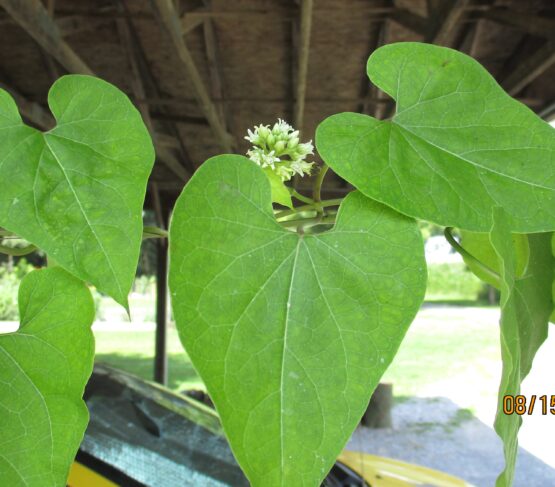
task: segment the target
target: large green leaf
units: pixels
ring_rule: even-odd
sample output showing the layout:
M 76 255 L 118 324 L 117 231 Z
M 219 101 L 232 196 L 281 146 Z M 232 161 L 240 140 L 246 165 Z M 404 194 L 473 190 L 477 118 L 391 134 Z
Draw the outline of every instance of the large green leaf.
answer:
M 517 257 L 507 217 L 502 211 L 496 210 L 493 227 L 490 235 L 491 241 L 501 263 L 501 315 L 500 326 L 503 367 L 498 402 L 498 411 L 495 422 L 495 430 L 504 442 L 506 468 L 497 481 L 497 487 L 511 486 L 512 482 L 518 446 L 517 437 L 522 418 L 515 414 L 506 416 L 503 412 L 503 396 L 508 395 L 514 396 L 520 394 L 520 384 L 529 372 L 536 352 L 547 337 L 549 317 L 553 307 L 551 295 L 551 286 L 555 261 L 551 253 L 551 233 L 528 235 L 530 252 L 528 265 L 525 273 L 520 279 L 515 276 Z
M 185 188 L 176 205 L 170 228 L 170 287 L 177 326 L 182 341 L 214 400 L 234 453 L 253 486 L 318 486 L 361 418 L 371 394 L 394 355 L 423 298 L 426 275 L 422 241 L 415 222 L 356 192 L 348 195 L 341 206 L 333 231 L 305 236 L 283 229 L 273 218 L 270 185 L 262 170 L 242 156 L 219 156 L 204 163 Z
M 115 87 L 99 79 L 87 76 L 73 75 L 60 78 L 51 88 L 48 101 L 57 122 L 56 128 L 44 133 L 23 124 L 13 99 L 4 91 L 0 90 L 0 224 L 46 251 L 57 263 L 79 278 L 90 282 L 125 306 L 135 273 L 142 235 L 142 210 L 147 181 L 154 159 L 152 143 L 140 115 L 125 95 Z
M 555 230 L 555 130 L 525 106 L 508 96 L 482 66 L 470 57 L 448 48 L 418 43 L 400 43 L 383 46 L 369 57 L 367 69 L 371 81 L 397 101 L 397 111 L 390 121 L 379 121 L 363 114 L 345 113 L 330 116 L 317 129 L 316 142 L 319 153 L 333 170 L 368 196 L 411 216 L 434 222 L 441 225 L 488 232 L 491 227 L 492 208 L 498 206 L 505 208 L 512 231 L 525 233 Z
M 94 352 L 94 339 L 90 327 L 94 317 L 94 303 L 86 286 L 61 268 L 35 271 L 23 278 L 19 292 L 20 326 L 18 331 L 0 336 L 0 484 L 12 487 L 26 487 L 65 486 L 69 469 L 83 436 L 88 420 L 88 411 L 82 399 L 84 387 L 92 371 Z

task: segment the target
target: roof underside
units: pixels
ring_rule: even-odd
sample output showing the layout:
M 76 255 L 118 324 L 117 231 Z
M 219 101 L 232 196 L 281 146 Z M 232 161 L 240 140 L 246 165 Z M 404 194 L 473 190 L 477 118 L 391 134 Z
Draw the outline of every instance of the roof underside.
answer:
M 51 122 L 46 103 L 47 90 L 56 78 L 68 72 L 90 72 L 118 86 L 135 101 L 154 137 L 158 158 L 151 178 L 150 197 L 159 192 L 162 203 L 170 204 L 195 169 L 206 159 L 221 152 L 246 152 L 248 143 L 243 139 L 247 129 L 258 123 L 272 123 L 280 116 L 302 129 L 303 140 L 313 138 L 317 124 L 328 115 L 344 111 L 360 112 L 387 119 L 394 107 L 389 98 L 370 83 L 365 74 L 365 62 L 372 51 L 383 44 L 400 41 L 425 41 L 460 49 L 480 61 L 508 92 L 545 117 L 555 113 L 555 5 L 552 0 L 342 0 L 190 0 L 48 0 L 0 0 L 0 55 L 0 85 L 17 96 L 25 118 L 38 127 L 47 127 Z M 324 189 L 330 194 L 345 191 L 345 184 L 330 176 Z M 299 181 L 301 190 L 307 182 Z

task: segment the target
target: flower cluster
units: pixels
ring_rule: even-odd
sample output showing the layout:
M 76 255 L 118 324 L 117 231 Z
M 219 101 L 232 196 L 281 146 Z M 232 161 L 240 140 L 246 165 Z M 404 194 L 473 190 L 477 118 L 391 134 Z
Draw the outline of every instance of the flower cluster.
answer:
M 248 136 L 244 137 L 255 146 L 247 152 L 247 156 L 254 162 L 263 168 L 270 167 L 284 182 L 290 180 L 296 173 L 301 176 L 305 174 L 309 175 L 314 162 L 306 162 L 306 157 L 313 154 L 313 146 L 312 141 L 305 143 L 299 143 L 299 131 L 279 118 L 272 128 L 265 125 L 254 126 L 254 131 L 248 130 Z

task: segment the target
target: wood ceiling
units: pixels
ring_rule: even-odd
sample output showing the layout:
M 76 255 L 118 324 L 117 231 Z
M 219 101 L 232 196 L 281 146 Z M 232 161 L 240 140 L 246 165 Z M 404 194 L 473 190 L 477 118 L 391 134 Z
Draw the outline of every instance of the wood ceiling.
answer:
M 246 153 L 247 143 L 243 139 L 247 129 L 258 123 L 272 123 L 280 116 L 302 129 L 303 140 L 313 138 L 316 125 L 327 116 L 344 110 L 361 112 L 385 119 L 393 112 L 394 102 L 369 82 L 364 71 L 367 57 L 380 45 L 400 41 L 423 41 L 459 49 L 480 61 L 509 93 L 545 118 L 555 115 L 555 1 L 551 0 L 190 0 L 0 0 L 0 85 L 15 97 L 25 119 L 39 128 L 50 128 L 54 123 L 46 105 L 47 90 L 54 80 L 65 73 L 91 73 L 117 85 L 134 100 L 152 134 L 158 157 L 149 187 L 149 203 L 169 206 L 192 173 L 205 159 L 222 152 Z M 345 185 L 332 176 L 326 180 L 325 192 L 345 192 Z

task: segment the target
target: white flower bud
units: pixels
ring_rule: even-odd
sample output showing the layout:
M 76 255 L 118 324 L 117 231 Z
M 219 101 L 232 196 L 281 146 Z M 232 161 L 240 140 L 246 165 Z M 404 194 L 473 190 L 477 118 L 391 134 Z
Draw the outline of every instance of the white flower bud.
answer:
M 289 140 L 287 144 L 288 148 L 293 149 L 298 146 L 299 142 L 299 138 L 298 137 L 294 137 Z

